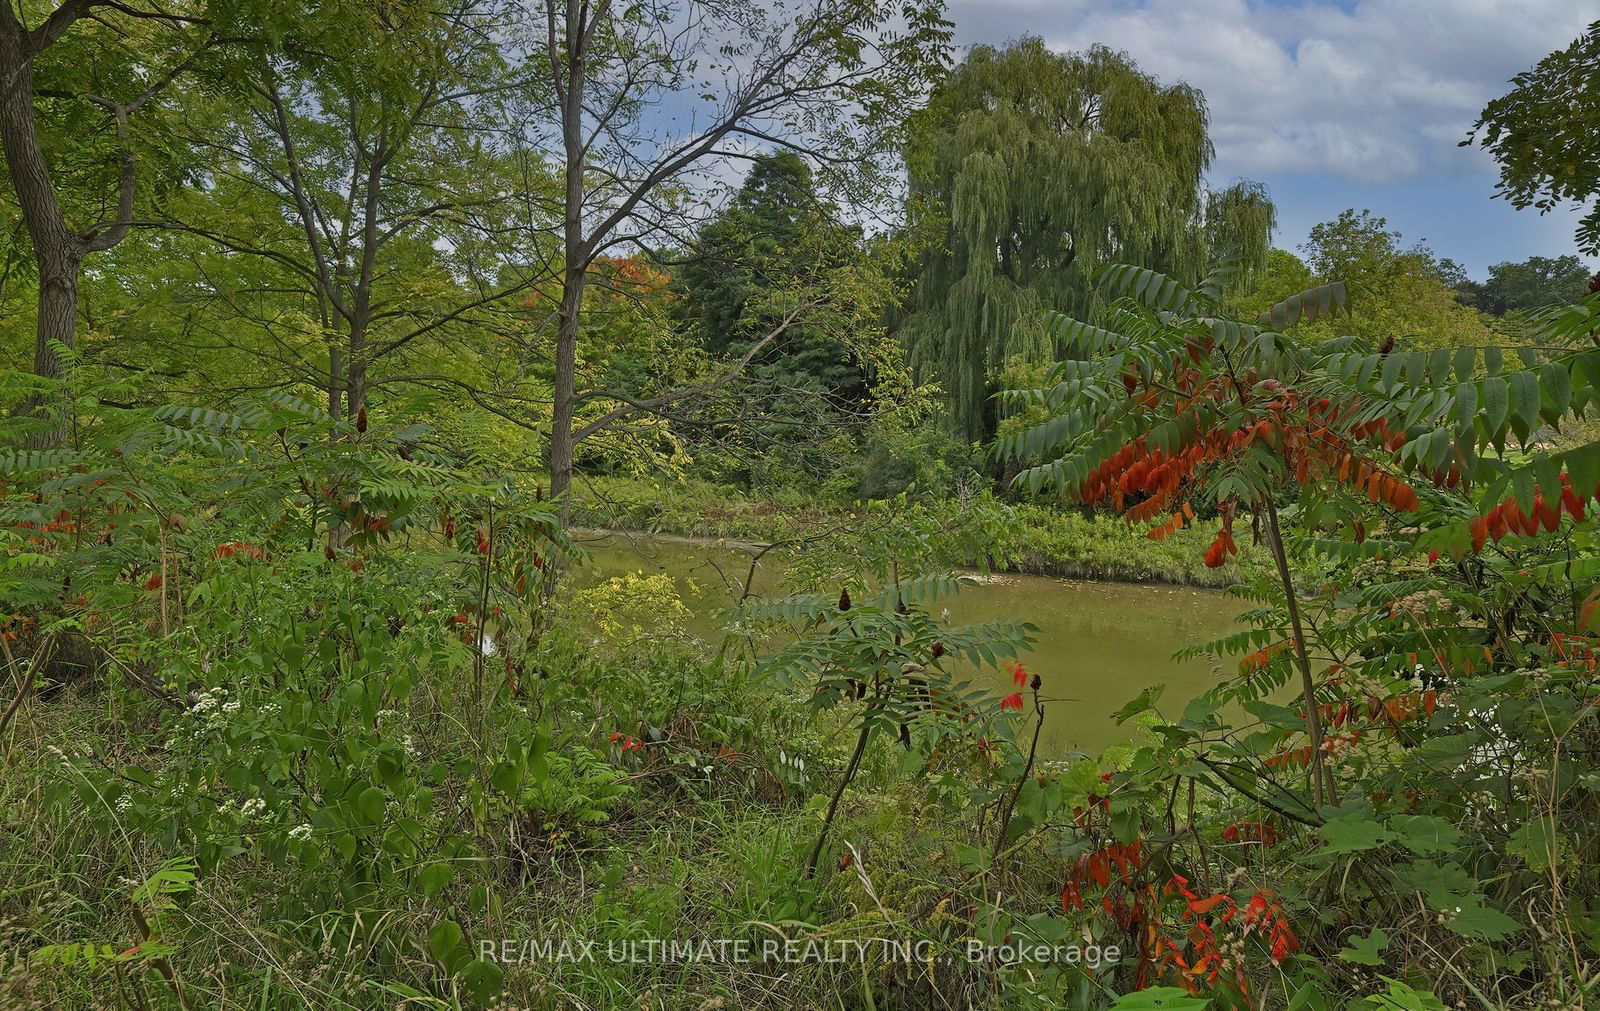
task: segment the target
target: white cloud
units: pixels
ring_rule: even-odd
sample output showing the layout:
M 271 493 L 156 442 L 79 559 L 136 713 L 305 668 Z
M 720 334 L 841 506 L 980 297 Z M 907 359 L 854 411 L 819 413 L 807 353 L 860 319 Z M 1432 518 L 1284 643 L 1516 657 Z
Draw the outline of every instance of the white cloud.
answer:
M 964 40 L 998 42 L 1021 32 L 1039 34 L 1056 49 L 1082 49 L 1095 42 L 1128 51 L 1146 71 L 1165 81 L 1185 80 L 1206 93 L 1212 116 L 1218 176 L 1324 171 L 1364 182 L 1391 182 L 1417 176 L 1480 172 L 1490 167 L 1482 153 L 1457 148 L 1485 102 L 1507 90 L 1507 80 L 1573 39 L 1600 16 L 1600 0 L 1364 0 L 1345 7 L 1325 0 L 1286 7 L 1244 0 L 1145 0 L 1060 3 L 1036 0 L 954 0 L 951 13 Z

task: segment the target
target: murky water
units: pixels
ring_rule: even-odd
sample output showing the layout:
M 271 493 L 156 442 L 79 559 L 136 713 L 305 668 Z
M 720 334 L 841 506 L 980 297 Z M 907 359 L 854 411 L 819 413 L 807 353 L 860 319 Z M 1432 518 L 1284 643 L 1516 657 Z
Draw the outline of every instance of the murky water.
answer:
M 1092 753 L 1126 739 L 1127 733 L 1110 716 L 1146 687 L 1164 682 L 1163 710 L 1175 717 L 1188 699 L 1213 685 L 1218 678 L 1205 661 L 1178 663 L 1171 656 L 1178 648 L 1228 633 L 1244 604 L 1217 591 L 1150 585 L 1072 581 L 1043 577 L 1001 574 L 946 601 L 953 623 L 969 623 L 1005 618 L 1029 622 L 1038 627 L 1036 647 L 1024 664 L 1043 676 L 1047 718 L 1040 749 L 1052 754 L 1080 751 Z M 677 540 L 612 536 L 585 542 L 592 556 L 581 581 L 587 582 L 629 571 L 666 572 L 674 577 L 686 601 L 707 615 L 730 602 L 727 578 L 743 580 L 749 566 L 749 555 L 737 549 Z M 781 574 L 781 562 L 768 555 L 756 573 L 757 591 L 773 589 Z M 992 672 L 995 688 L 1009 693 L 1013 688 L 1004 672 Z M 708 616 L 704 632 L 715 632 Z

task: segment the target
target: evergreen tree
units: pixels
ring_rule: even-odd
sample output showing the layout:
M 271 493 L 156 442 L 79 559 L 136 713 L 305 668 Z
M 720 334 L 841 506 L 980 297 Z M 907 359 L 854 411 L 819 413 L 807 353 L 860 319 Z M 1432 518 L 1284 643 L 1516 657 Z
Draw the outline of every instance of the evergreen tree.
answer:
M 817 449 L 829 433 L 850 424 L 868 409 L 870 390 L 867 355 L 852 320 L 881 295 L 861 288 L 862 274 L 878 275 L 859 228 L 841 224 L 839 208 L 818 193 L 810 166 L 796 153 L 785 151 L 758 158 L 731 203 L 701 230 L 693 255 L 677 272 L 684 316 L 696 326 L 708 355 L 739 359 L 761 344 L 739 386 L 745 436 L 756 435 L 768 460 L 782 457 L 784 469 L 818 472 L 830 463 Z M 801 301 L 815 304 L 804 319 L 783 326 L 784 320 Z M 768 336 L 782 326 L 778 338 Z
M 837 210 L 822 202 L 815 189 L 811 169 L 796 153 L 786 151 L 757 159 L 728 207 L 701 230 L 693 258 L 679 269 L 678 276 L 687 294 L 689 314 L 697 320 L 709 352 L 725 353 L 741 331 L 748 328 L 747 310 L 760 293 L 780 285 L 812 264 L 794 262 L 807 235 L 822 232 L 838 236 L 844 244 L 853 240 L 833 220 Z

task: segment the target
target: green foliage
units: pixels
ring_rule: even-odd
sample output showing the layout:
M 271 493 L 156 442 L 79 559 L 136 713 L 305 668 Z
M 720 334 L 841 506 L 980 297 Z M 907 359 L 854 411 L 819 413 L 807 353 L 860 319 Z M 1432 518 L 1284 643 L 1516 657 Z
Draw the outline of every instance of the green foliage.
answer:
M 930 500 L 950 498 L 972 482 L 974 465 L 979 462 L 972 448 L 950 433 L 947 427 L 939 424 L 919 424 L 907 431 L 891 423 L 880 423 L 869 428 L 864 443 L 856 491 L 863 500 L 887 500 L 907 493 Z
M 1266 246 L 1274 212 L 1263 187 L 1203 188 L 1210 153 L 1204 100 L 1103 49 L 1059 55 L 1037 40 L 974 49 L 906 123 L 942 68 L 951 32 L 936 4 L 831 0 L 797 24 L 784 4 L 599 7 L 584 94 L 586 161 L 565 179 L 566 136 L 549 128 L 562 45 L 534 60 L 548 26 L 515 4 L 98 4 L 34 60 L 33 116 L 71 228 L 108 217 L 126 152 L 138 167 L 138 229 L 76 277 L 78 339 L 41 348 L 58 366 L 0 377 L 0 1007 L 871 1007 L 1408 1009 L 1586 1006 L 1600 957 L 1600 775 L 1600 625 L 1600 305 L 1572 256 L 1496 265 L 1483 286 L 1365 211 L 1316 226 L 1304 261 Z M 1009 618 L 952 626 L 948 598 L 998 570 L 1229 586 L 1243 609 L 1234 632 L 1178 656 L 1209 661 L 1216 683 L 1176 707 L 1155 684 L 1109 717 L 1126 737 L 1100 757 L 1061 752 L 1050 728 L 1107 718 L 1078 656 L 1037 672 L 1024 665 L 1036 629 Z M 1596 189 L 1583 158 L 1593 32 L 1522 79 L 1478 124 L 1514 201 L 1536 207 Z M 858 942 L 874 936 L 927 944 L 915 957 L 786 962 L 500 960 L 496 939 Z M 651 110 L 683 101 L 717 107 L 764 65 L 781 91 L 708 141 L 759 140 L 749 177 L 709 221 L 708 163 L 655 146 Z M 595 578 L 571 523 L 718 537 L 702 570 L 729 608 L 662 569 Z M 0 202 L 0 329 L 19 368 L 33 348 L 40 269 L 12 201 Z M 581 480 L 570 501 L 548 502 L 537 458 L 569 407 Z M 870 237 L 854 224 L 895 194 L 886 143 L 907 156 L 906 225 Z M 554 353 L 557 308 L 581 277 L 578 340 Z M 564 235 L 566 181 L 587 186 L 578 232 Z M 1092 970 L 1057 953 L 1080 943 L 1120 952 Z
M 1600 882 L 1585 870 L 1592 802 L 1569 755 L 1597 733 L 1592 702 L 1595 498 L 1600 492 L 1600 446 L 1582 441 L 1561 453 L 1531 444 L 1540 425 L 1564 426 L 1593 412 L 1600 364 L 1586 338 L 1589 307 L 1548 317 L 1538 353 L 1522 347 L 1511 361 L 1496 347 L 1408 352 L 1368 349 L 1359 338 L 1307 342 L 1213 315 L 1206 299 L 1129 267 L 1106 272 L 1106 284 L 1133 294 L 1114 330 L 1066 326 L 1084 358 L 1057 367 L 1054 387 L 1011 395 L 1017 403 L 1045 404 L 1050 416 L 1002 442 L 1001 451 L 1043 460 L 1019 475 L 1018 483 L 1089 501 L 1119 490 L 1123 509 L 1145 515 L 1180 492 L 1136 479 L 1144 459 L 1186 461 L 1181 493 L 1226 509 L 1230 500 L 1281 511 L 1289 522 L 1293 575 L 1240 588 L 1258 606 L 1242 616 L 1252 628 L 1207 647 L 1219 659 L 1238 657 L 1238 674 L 1154 727 L 1156 737 L 1133 754 L 1126 788 L 1138 792 L 1146 831 L 1159 831 L 1158 813 L 1185 785 L 1212 793 L 1218 806 L 1212 825 L 1225 842 L 1297 840 L 1260 869 L 1275 894 L 1292 899 L 1302 928 L 1327 929 L 1311 897 L 1339 882 L 1340 924 L 1360 929 L 1300 942 L 1358 964 L 1428 965 L 1427 949 L 1454 968 L 1465 992 L 1565 994 L 1584 953 L 1544 949 L 1530 939 L 1531 919 L 1582 933 Z M 1389 1007 L 1442 1007 L 1432 994 L 1396 982 L 1366 1002 Z M 1295 709 L 1276 704 L 1295 669 L 1302 626 L 1305 630 L 1304 691 Z M 1145 696 L 1122 715 L 1149 711 L 1156 701 Z M 1551 877 L 1560 881 L 1562 899 L 1549 900 Z M 1244 985 L 1211 976 L 1219 990 Z M 1306 768 L 1322 771 L 1307 791 Z
M 1490 315 L 1503 316 L 1511 312 L 1527 312 L 1552 306 L 1575 303 L 1588 293 L 1590 272 L 1576 256 L 1565 255 L 1558 257 L 1531 256 L 1526 261 L 1501 263 L 1490 266 L 1488 279 L 1481 283 L 1468 280 L 1455 286 L 1467 303 Z
M 1440 261 L 1425 245 L 1402 249 L 1400 233 L 1389 229 L 1386 220 L 1367 211 L 1345 210 L 1334 220 L 1313 226 L 1305 251 L 1309 268 L 1318 282 L 1342 281 L 1349 290 L 1348 319 L 1337 326 L 1338 332 L 1363 337 L 1376 344 L 1392 336 L 1399 347 L 1425 350 L 1487 344 L 1496 338 L 1484 316 L 1471 306 L 1461 304 L 1456 293 L 1463 284 L 1450 261 Z M 1307 332 L 1305 336 L 1334 335 L 1334 329 Z
M 1565 49 L 1551 53 L 1532 69 L 1513 78 L 1514 89 L 1486 105 L 1465 144 L 1479 143 L 1496 157 L 1501 169 L 1499 193 L 1519 208 L 1536 207 L 1543 213 L 1567 201 L 1583 203 L 1600 193 L 1600 153 L 1595 114 L 1600 91 L 1600 25 L 1599 21 Z M 1598 204 L 1581 220 L 1576 233 L 1578 248 L 1589 256 L 1600 252 L 1600 208 Z
M 115 760 L 94 748 L 60 747 L 40 771 L 42 796 L 60 816 L 135 847 L 182 853 L 133 892 L 133 900 L 150 908 L 149 931 L 198 872 L 212 879 L 243 858 L 294 870 L 278 891 L 274 915 L 290 925 L 328 916 L 345 923 L 379 881 L 409 882 L 432 894 L 447 884 L 452 863 L 476 856 L 472 838 L 527 811 L 590 822 L 620 795 L 602 778 L 580 776 L 560 800 L 523 790 L 524 780 L 548 777 L 549 732 L 501 701 L 519 694 L 518 671 L 541 630 L 544 562 L 570 550 L 547 505 L 516 503 L 504 480 L 408 455 L 419 431 L 360 432 L 286 395 L 242 402 L 233 410 L 167 407 L 129 411 L 96 406 L 105 391 L 86 368 L 73 372 L 80 438 L 69 451 L 13 455 L 11 480 L 32 491 L 11 494 L 3 506 L 13 544 L 29 543 L 5 586 L 6 605 L 26 611 L 37 663 L 68 648 L 84 652 L 131 706 L 149 708 L 119 743 Z M 441 708 L 454 700 L 478 722 L 474 749 L 438 745 Z M 491 648 L 506 667 L 487 696 L 485 663 Z M 438 672 L 454 672 L 472 691 L 455 697 Z M 397 534 L 415 545 L 406 555 L 381 550 Z M 462 806 L 449 814 L 437 804 L 441 795 Z M 455 820 L 462 816 L 476 829 L 464 838 Z M 171 968 L 149 961 L 172 986 Z M 479 969 L 463 974 L 488 987 Z
M 611 765 L 589 750 L 580 749 L 569 753 L 558 753 L 548 756 L 545 774 L 531 779 L 519 799 L 522 809 L 537 820 L 539 831 L 550 832 L 560 829 L 581 831 L 593 839 L 596 827 L 607 822 L 618 807 L 637 790 L 627 782 L 627 772 Z
M 720 438 L 715 449 L 738 458 L 741 478 L 759 490 L 831 476 L 838 467 L 847 432 L 875 413 L 878 398 L 902 395 L 898 350 L 891 345 L 882 320 L 901 294 L 890 272 L 899 262 L 894 243 L 864 238 L 859 228 L 840 224 L 841 208 L 819 193 L 810 166 L 794 152 L 784 152 L 756 160 L 730 204 L 700 230 L 691 259 L 677 270 L 674 282 L 684 292 L 682 311 L 712 356 L 737 360 L 755 356 L 727 393 L 746 419 L 739 439 Z
M 1100 47 L 1078 55 L 1053 53 L 1036 37 L 1002 48 L 975 46 L 915 121 L 907 154 L 917 226 L 929 234 L 904 328 L 919 363 L 942 382 L 959 435 L 974 441 L 988 434 L 989 374 L 1014 355 L 1046 360 L 1062 349 L 1039 324 L 1043 309 L 1083 315 L 1091 310 L 1094 272 L 1111 256 L 1196 282 L 1213 247 L 1232 246 L 1251 268 L 1260 264 L 1274 216 L 1262 191 L 1246 183 L 1222 194 L 1207 194 L 1201 180 L 1212 154 L 1203 99 L 1188 85 L 1163 86 L 1119 54 Z
M 646 575 L 640 572 L 632 572 L 609 578 L 604 583 L 575 592 L 572 604 L 575 613 L 584 614 L 591 626 L 596 648 L 628 654 L 643 654 L 675 644 L 682 645 L 688 636 L 687 626 L 692 613 L 679 594 L 672 578 L 664 573 Z

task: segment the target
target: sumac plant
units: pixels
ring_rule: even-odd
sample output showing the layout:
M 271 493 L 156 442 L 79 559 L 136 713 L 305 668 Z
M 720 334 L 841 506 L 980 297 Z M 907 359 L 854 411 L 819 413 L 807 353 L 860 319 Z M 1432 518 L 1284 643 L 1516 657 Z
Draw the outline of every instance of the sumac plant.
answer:
M 125 846 L 129 860 L 149 846 L 182 854 L 204 881 L 220 877 L 231 862 L 268 864 L 292 870 L 267 907 L 277 935 L 303 947 L 340 935 L 372 959 L 397 964 L 413 955 L 401 932 L 369 934 L 364 917 L 378 888 L 399 887 L 432 900 L 449 890 L 461 865 L 493 855 L 506 831 L 547 813 L 551 720 L 527 705 L 519 684 L 546 606 L 542 575 L 550 557 L 568 550 L 552 506 L 508 480 L 431 449 L 425 427 L 387 427 L 379 417 L 348 425 L 284 392 L 218 408 L 182 406 L 114 407 L 139 392 L 99 382 L 68 355 L 73 393 L 65 442 L 48 450 L 0 450 L 0 541 L 8 551 L 0 585 L 6 682 L 17 686 L 0 710 L 9 720 L 32 689 L 81 677 L 84 690 L 101 689 L 122 737 L 114 750 L 62 738 L 41 765 L 41 792 L 54 816 Z M 442 944 L 427 971 L 463 984 L 482 1000 L 498 992 L 498 969 Z
M 783 621 L 801 627 L 801 635 L 758 665 L 756 675 L 780 687 L 808 691 L 811 705 L 820 710 L 843 708 L 856 732 L 854 745 L 829 800 L 807 867 L 807 877 L 817 874 L 841 802 L 874 740 L 886 738 L 925 755 L 949 739 L 971 737 L 992 724 L 1002 702 L 965 675 L 979 666 L 993 667 L 1031 647 L 1032 626 L 1006 620 L 952 628 L 926 613 L 921 605 L 955 591 L 964 577 L 929 575 L 894 582 L 854 600 L 846 589 L 837 596 L 805 595 L 745 602 L 736 612 L 737 621 L 761 624 Z
M 1600 489 L 1600 445 L 1582 436 L 1600 400 L 1600 298 L 1538 317 L 1528 344 L 1415 351 L 1399 340 L 1303 342 L 1293 324 L 1341 309 L 1345 291 L 1335 284 L 1290 299 L 1249 323 L 1222 314 L 1220 269 L 1193 290 L 1145 269 L 1112 266 L 1100 280 L 1111 302 L 1099 326 L 1057 316 L 1050 323 L 1066 357 L 1045 389 L 1007 393 L 1009 404 L 1043 407 L 1048 419 L 1002 441 L 999 453 L 1029 463 L 1015 479 L 1020 488 L 1119 511 L 1158 539 L 1186 525 L 1215 526 L 1206 564 L 1224 565 L 1246 524 L 1273 554 L 1276 575 L 1238 589 L 1258 606 L 1242 616 L 1249 629 L 1193 651 L 1236 658 L 1238 670 L 1172 720 L 1148 692 L 1122 710 L 1156 731 L 1117 777 L 1114 809 L 1139 808 L 1120 832 L 1181 878 L 1191 918 L 1256 907 L 1272 911 L 1266 928 L 1247 932 L 1309 1007 L 1328 986 L 1362 989 L 1368 965 L 1408 970 L 1453 995 L 1505 1006 L 1535 997 L 1564 1005 L 1584 1003 L 1600 948 L 1600 893 L 1592 821 L 1600 812 L 1596 680 L 1596 496 Z M 1243 949 L 1208 949 L 1217 919 L 1180 937 L 1147 935 L 1138 977 L 1244 1000 Z M 1108 878 L 1069 874 L 1064 902 L 1070 912 Z M 1106 895 L 1105 918 L 1130 930 L 1151 930 L 1151 916 L 1131 917 Z

